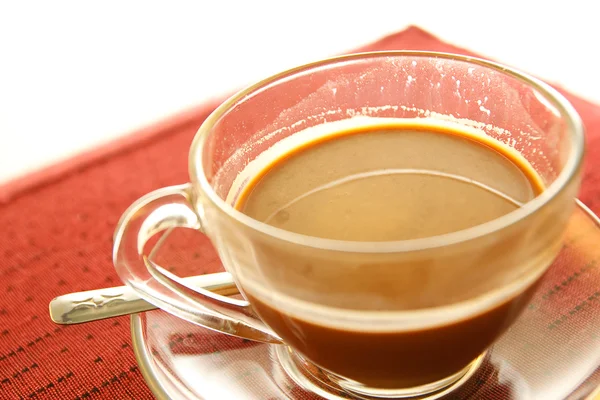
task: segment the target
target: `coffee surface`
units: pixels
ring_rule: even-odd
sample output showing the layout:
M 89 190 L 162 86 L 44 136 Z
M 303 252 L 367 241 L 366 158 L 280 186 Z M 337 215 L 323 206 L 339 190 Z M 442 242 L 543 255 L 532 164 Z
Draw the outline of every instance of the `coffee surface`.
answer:
M 294 149 L 274 160 L 257 174 L 238 199 L 237 208 L 253 218 L 279 228 L 311 236 L 352 241 L 388 241 L 414 239 L 445 234 L 475 226 L 499 217 L 517 208 L 534 197 L 540 190 L 533 178 L 535 174 L 514 155 L 493 142 L 485 143 L 456 130 L 438 131 L 411 126 L 364 128 L 359 130 L 340 132 Z

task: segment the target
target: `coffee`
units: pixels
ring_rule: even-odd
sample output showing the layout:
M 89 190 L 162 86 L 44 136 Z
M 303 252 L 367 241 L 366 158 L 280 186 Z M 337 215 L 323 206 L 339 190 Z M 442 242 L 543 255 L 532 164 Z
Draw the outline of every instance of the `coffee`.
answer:
M 531 166 L 514 150 L 478 132 L 448 125 L 411 120 L 403 123 L 369 124 L 288 142 L 253 164 L 235 201 L 236 208 L 252 218 L 291 232 L 328 239 L 361 242 L 407 241 L 449 234 L 485 223 L 511 212 L 541 193 L 544 185 Z M 285 293 L 268 293 L 268 282 L 262 287 L 246 284 L 242 289 L 262 319 L 290 345 L 317 365 L 369 386 L 385 388 L 409 387 L 432 382 L 450 376 L 469 364 L 514 320 L 529 298 L 543 268 L 520 278 L 511 295 L 460 317 L 443 319 L 428 326 L 411 325 L 401 329 L 339 324 L 318 311 L 304 315 L 300 304 L 296 309 L 286 296 L 308 304 L 322 306 L 323 312 L 336 309 L 350 313 L 424 310 L 470 300 L 498 285 L 515 279 L 521 271 L 497 270 L 491 253 L 474 268 L 472 260 L 465 262 L 464 276 L 449 275 L 448 271 L 460 270 L 461 258 L 444 255 L 442 266 L 435 259 L 423 261 L 397 260 L 392 256 L 375 260 L 357 256 L 356 264 L 346 270 L 338 268 L 340 264 L 353 262 L 336 260 L 335 255 L 298 265 L 298 259 L 309 260 L 310 256 L 280 253 L 271 248 L 264 251 L 280 261 L 280 266 L 263 265 L 263 277 L 278 281 L 272 287 L 286 287 Z M 511 251 L 506 243 L 495 251 Z

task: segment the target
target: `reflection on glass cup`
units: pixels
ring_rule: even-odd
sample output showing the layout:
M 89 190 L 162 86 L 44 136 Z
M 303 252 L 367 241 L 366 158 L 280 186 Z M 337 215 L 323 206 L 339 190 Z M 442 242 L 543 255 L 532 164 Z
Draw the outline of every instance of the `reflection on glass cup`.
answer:
M 352 55 L 309 64 L 271 77 L 233 96 L 208 117 L 194 138 L 189 157 L 190 184 L 157 190 L 134 203 L 121 218 L 115 238 L 114 262 L 121 279 L 146 300 L 181 318 L 231 335 L 280 345 L 279 357 L 291 375 L 295 367 L 359 396 L 407 398 L 443 390 L 469 374 L 489 347 L 518 316 L 561 247 L 563 234 L 578 190 L 583 149 L 583 128 L 579 117 L 564 98 L 548 86 L 521 73 L 490 62 L 456 55 L 421 52 L 389 52 Z M 280 141 L 319 125 L 365 121 L 356 117 L 418 119 L 474 129 L 514 149 L 531 165 L 544 184 L 544 192 L 514 211 L 486 223 L 452 233 L 402 241 L 359 242 L 318 238 L 282 230 L 250 218 L 234 208 L 250 162 Z M 246 299 L 236 300 L 186 286 L 182 280 L 149 261 L 143 250 L 148 237 L 173 226 L 200 230 L 211 239 L 223 263 Z

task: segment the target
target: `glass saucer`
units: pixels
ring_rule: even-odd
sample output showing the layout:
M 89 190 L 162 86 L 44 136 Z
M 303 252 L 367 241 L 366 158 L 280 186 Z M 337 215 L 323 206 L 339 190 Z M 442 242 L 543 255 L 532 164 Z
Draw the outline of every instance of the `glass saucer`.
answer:
M 518 320 L 488 352 L 477 369 L 452 392 L 434 398 L 458 400 L 579 400 L 595 398 L 593 394 L 600 384 L 600 220 L 588 209 L 580 203 L 571 220 L 564 248 L 548 273 L 531 303 Z M 354 399 L 343 392 L 316 384 L 311 391 L 298 385 L 285 371 L 279 361 L 280 346 L 257 343 L 217 333 L 179 319 L 163 311 L 157 310 L 131 316 L 131 327 L 135 354 L 147 384 L 158 399 L 184 400 L 280 400 Z M 163 236 L 154 248 L 153 256 L 156 261 L 183 276 L 192 274 L 218 272 L 222 267 L 208 240 L 201 235 L 187 230 L 175 230 Z

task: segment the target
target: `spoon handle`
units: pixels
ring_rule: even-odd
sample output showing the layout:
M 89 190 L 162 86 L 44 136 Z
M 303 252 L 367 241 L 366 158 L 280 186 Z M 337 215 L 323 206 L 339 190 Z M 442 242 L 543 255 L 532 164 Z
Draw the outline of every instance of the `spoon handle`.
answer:
M 49 311 L 52 321 L 58 324 L 76 324 L 147 311 L 157 308 L 153 305 L 145 301 L 131 288 L 127 286 L 106 288 L 67 294 L 54 298 L 49 305 Z M 230 274 L 226 272 L 208 274 L 184 278 L 193 286 L 207 290 L 223 296 L 227 296 L 239 293 Z

